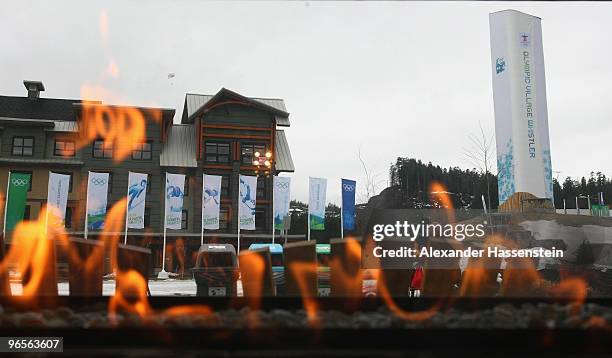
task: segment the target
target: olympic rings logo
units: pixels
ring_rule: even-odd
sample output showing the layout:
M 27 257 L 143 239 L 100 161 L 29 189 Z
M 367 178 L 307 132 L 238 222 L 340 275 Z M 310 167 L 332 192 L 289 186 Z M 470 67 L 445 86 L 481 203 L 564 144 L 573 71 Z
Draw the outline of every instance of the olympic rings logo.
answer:
M 342 186 L 345 191 L 349 192 L 353 192 L 355 189 L 355 185 L 343 184 Z
M 16 178 L 18 179 L 11 179 L 11 183 L 15 186 L 20 187 L 28 185 L 29 181 L 28 179 L 22 179 Z
M 277 182 L 276 185 L 276 187 L 282 190 L 286 190 L 289 189 L 289 183 L 287 182 Z
M 107 180 L 106 179 L 98 178 L 93 178 L 91 181 L 91 183 L 97 186 L 105 185 L 107 182 Z

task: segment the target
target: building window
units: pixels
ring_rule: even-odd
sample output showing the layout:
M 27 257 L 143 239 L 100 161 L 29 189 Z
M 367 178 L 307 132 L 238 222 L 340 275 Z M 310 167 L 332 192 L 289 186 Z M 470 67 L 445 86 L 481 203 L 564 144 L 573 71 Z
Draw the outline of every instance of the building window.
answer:
M 113 181 L 113 174 L 112 172 L 108 172 L 108 194 L 112 193 Z
M 29 181 L 28 192 L 31 192 L 32 190 L 33 180 L 33 176 L 32 171 L 13 171 L 12 173 L 28 175 L 30 179 Z
M 267 149 L 265 144 L 260 144 L 245 143 L 241 144 L 241 148 L 242 164 L 249 165 L 253 165 L 253 161 L 255 160 L 255 152 L 259 152 L 260 156 L 265 156 Z
M 207 141 L 205 145 L 205 161 L 211 163 L 230 163 L 230 143 L 212 142 Z
M 24 220 L 30 220 L 31 218 L 31 207 L 30 205 L 26 205 L 24 209 L 24 217 L 23 215 Z
M 222 176 L 221 185 L 221 199 L 228 198 L 230 198 L 229 191 L 230 184 L 230 180 L 229 175 L 224 175 Z
M 189 194 L 189 176 L 186 175 L 185 177 L 184 190 L 183 196 L 188 196 Z
M 57 156 L 70 157 L 74 157 L 76 154 L 76 150 L 75 143 L 74 141 L 64 140 L 55 140 L 54 147 L 54 155 Z
M 265 190 L 266 178 L 264 177 L 258 177 L 257 180 L 257 185 L 256 198 L 259 199 L 265 199 Z
M 227 229 L 229 224 L 229 209 L 226 207 L 222 207 L 221 209 L 220 207 L 219 225 L 219 229 L 222 230 Z
M 181 229 L 186 230 L 188 227 L 188 211 L 186 210 L 182 210 L 181 223 Z
M 134 144 L 133 147 L 132 155 L 132 159 L 137 160 L 151 160 L 152 158 L 152 142 L 150 141 L 145 141 L 147 142 L 138 143 Z
M 66 210 L 64 224 L 65 224 L 65 228 L 72 228 L 72 222 L 73 208 L 69 207 L 67 207 Z
M 33 156 L 34 142 L 34 137 L 13 137 L 12 150 L 12 155 L 17 156 Z
M 151 174 L 147 174 L 147 180 L 146 193 L 149 194 L 151 193 L 152 187 L 152 176 Z
M 113 159 L 113 144 L 111 141 L 107 141 L 100 139 L 97 140 L 94 140 L 93 145 L 93 150 L 92 154 L 93 158 L 108 159 Z
M 58 174 L 68 175 L 70 176 L 69 181 L 68 193 L 72 193 L 73 187 L 73 173 L 67 172 L 55 172 Z
M 264 230 L 267 228 L 266 221 L 266 213 L 265 209 L 257 209 L 256 207 L 255 216 L 255 220 L 256 230 Z
M 149 207 L 145 207 L 144 216 L 144 227 L 150 227 L 151 223 L 151 211 Z

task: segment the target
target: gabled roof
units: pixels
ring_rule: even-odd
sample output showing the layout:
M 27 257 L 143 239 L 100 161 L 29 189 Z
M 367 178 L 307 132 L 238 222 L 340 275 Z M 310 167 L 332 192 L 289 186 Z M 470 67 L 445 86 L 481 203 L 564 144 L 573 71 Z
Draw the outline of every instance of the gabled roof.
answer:
M 26 97 L 0 96 L 0 117 L 18 118 L 29 119 L 75 121 L 75 111 L 72 105 L 81 103 L 81 100 L 68 99 L 40 98 L 34 100 Z
M 222 102 L 223 99 L 228 98 L 234 99 L 271 113 L 275 115 L 277 120 L 277 125 L 282 126 L 289 126 L 289 114 L 286 109 L 283 99 L 259 98 L 254 98 L 246 97 L 223 87 L 217 94 L 213 95 L 191 94 L 186 94 L 181 123 L 191 123 L 196 116 L 204 112 L 215 104 Z

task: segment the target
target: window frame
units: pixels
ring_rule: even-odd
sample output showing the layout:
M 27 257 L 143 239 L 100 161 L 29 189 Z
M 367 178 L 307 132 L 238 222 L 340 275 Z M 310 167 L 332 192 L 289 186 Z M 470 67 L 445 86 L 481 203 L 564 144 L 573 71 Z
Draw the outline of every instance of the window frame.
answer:
M 230 215 L 231 209 L 227 206 L 223 206 L 223 204 L 220 208 L 219 215 L 219 230 L 226 230 L 229 228 L 230 220 L 231 220 Z
M 269 149 L 267 143 L 263 142 L 240 142 L 241 164 L 244 165 L 253 165 L 253 162 L 255 159 L 254 153 L 260 150 L 254 147 L 263 147 L 263 152 L 260 152 L 261 155 L 265 155 L 265 154 Z M 248 161 L 245 161 L 245 155 L 249 155 L 244 153 L 244 149 L 251 149 L 252 152 Z
M 59 138 L 54 140 L 54 144 L 53 153 L 54 156 L 67 157 L 75 157 L 76 155 L 76 143 L 74 140 L 64 139 Z M 71 143 L 73 148 L 72 150 L 72 154 L 64 154 L 65 150 L 65 146 L 67 143 Z M 64 148 L 59 154 L 58 151 L 58 143 L 61 143 L 59 142 L 64 143 Z
M 11 155 L 13 156 L 26 157 L 30 157 L 34 156 L 35 142 L 35 137 L 33 136 L 14 136 L 12 137 L 11 148 Z M 26 140 L 27 139 L 31 139 L 32 141 L 31 150 L 31 154 L 24 154 L 24 150 L 25 148 L 29 148 L 29 146 L 25 146 L 24 140 Z M 16 147 L 15 140 L 17 139 L 21 139 L 23 143 L 19 146 L 17 147 L 21 149 L 21 154 L 16 154 L 15 151 Z
M 255 210 L 255 229 L 258 230 L 266 230 L 267 226 L 267 220 L 268 222 L 267 215 L 267 209 L 262 207 L 256 207 Z M 263 216 L 264 220 L 263 221 L 263 226 L 261 223 L 261 217 L 259 221 L 257 218 Z
M 181 229 L 184 230 L 188 230 L 189 218 L 189 214 L 187 209 L 183 209 L 181 212 Z
M 221 190 L 220 197 L 221 195 L 221 200 L 226 199 L 230 199 L 231 197 L 231 175 L 229 174 L 222 174 L 221 177 L 222 177 L 221 182 Z M 228 185 L 224 185 L 224 180 L 227 184 Z
M 54 171 L 54 173 L 59 174 L 65 175 L 69 175 L 70 176 L 69 181 L 69 186 L 68 193 L 72 193 L 73 191 L 73 185 L 74 173 L 70 172 L 60 172 Z
M 151 207 L 149 207 L 145 206 L 144 215 L 144 228 L 150 228 L 151 226 Z
M 75 211 L 75 210 L 73 207 L 69 206 L 67 206 L 64 220 L 64 227 L 67 229 L 71 229 L 72 227 L 73 216 Z M 70 211 L 70 215 L 68 214 Z M 69 218 L 70 220 L 67 219 Z
M 94 139 L 92 143 L 92 158 L 97 159 L 113 159 L 114 157 L 115 142 L 114 141 L 110 141 L 110 142 L 103 139 Z M 102 151 L 102 156 L 97 156 L 96 153 L 96 144 L 101 141 L 101 149 L 97 149 L 101 151 Z M 106 156 L 106 152 L 110 150 L 110 156 Z M 106 145 L 110 145 L 110 149 L 105 146 Z
M 146 140 L 141 142 L 133 143 L 132 146 L 131 160 L 144 161 L 152 161 L 153 159 L 153 141 L 151 140 Z M 149 158 L 145 158 L 143 157 L 145 153 L 149 153 Z M 144 150 L 144 145 L 148 145 L 149 149 L 148 150 Z M 140 158 L 136 158 L 136 153 L 140 153 Z
M 183 196 L 185 197 L 189 196 L 189 192 L 190 176 L 186 174 L 185 175 L 185 180 L 184 185 Z
M 206 140 L 204 144 L 204 157 L 203 155 L 204 162 L 214 164 L 230 164 L 232 160 L 232 147 L 231 142 L 223 141 L 210 140 Z M 220 157 L 219 150 L 219 145 L 227 146 L 227 150 L 228 150 L 227 154 L 221 154 L 221 156 L 227 156 L 227 161 L 220 161 L 219 158 Z M 207 147 L 210 145 L 216 145 L 215 153 L 210 153 Z M 209 160 L 209 156 L 213 156 L 214 154 L 215 160 Z
M 266 178 L 262 176 L 258 176 L 257 178 L 256 193 L 256 199 L 260 199 L 265 200 L 266 198 L 266 191 L 267 187 Z M 260 192 L 261 190 L 261 194 L 260 196 Z M 261 188 L 260 186 L 261 183 Z

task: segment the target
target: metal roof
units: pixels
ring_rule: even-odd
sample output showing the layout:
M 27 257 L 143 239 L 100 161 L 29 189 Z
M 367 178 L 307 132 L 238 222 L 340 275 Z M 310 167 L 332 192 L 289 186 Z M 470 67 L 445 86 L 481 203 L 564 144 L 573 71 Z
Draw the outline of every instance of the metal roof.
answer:
M 74 121 L 56 120 L 33 119 L 23 118 L 16 118 L 0 117 L 0 123 L 4 122 L 15 123 L 26 125 L 42 125 L 48 128 L 43 129 L 46 131 L 65 132 L 78 132 L 78 122 Z
M 183 120 L 191 120 L 198 110 L 211 100 L 215 95 L 192 94 L 188 93 L 185 97 L 185 103 L 184 107 Z M 284 100 L 280 99 L 264 98 L 256 98 L 248 97 L 249 99 L 283 112 L 287 112 Z M 289 126 L 289 120 L 280 116 L 276 116 L 278 126 Z
M 282 172 L 294 172 L 295 169 L 291 154 L 287 140 L 285 134 L 283 130 L 276 130 L 275 151 L 276 164 L 275 166 L 277 171 Z
M 183 167 L 197 167 L 196 144 L 196 131 L 194 125 L 179 124 L 170 125 L 166 142 L 163 144 L 160 156 L 160 166 Z

